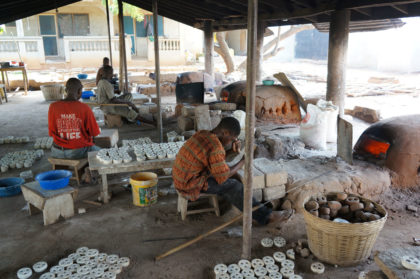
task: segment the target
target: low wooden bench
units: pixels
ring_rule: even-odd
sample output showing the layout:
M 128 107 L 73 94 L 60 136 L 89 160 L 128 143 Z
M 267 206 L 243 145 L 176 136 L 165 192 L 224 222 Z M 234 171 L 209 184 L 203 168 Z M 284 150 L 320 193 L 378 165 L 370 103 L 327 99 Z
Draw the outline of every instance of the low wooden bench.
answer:
M 183 196 L 178 192 L 178 201 L 177 208 L 178 206 L 178 211 L 181 215 L 182 220 L 185 220 L 187 215 L 197 214 L 202 213 L 209 212 L 213 212 L 217 215 L 215 216 L 220 216 L 219 204 L 218 203 L 218 198 L 216 194 L 210 194 L 200 193 L 199 199 L 196 201 L 192 202 Z M 193 206 L 202 203 L 202 199 L 208 199 L 209 203 L 212 207 L 207 208 L 191 210 L 188 210 L 188 205 Z
M 84 168 L 88 163 L 88 159 L 87 158 L 81 159 L 67 159 L 51 158 L 52 157 L 48 158 L 48 160 L 51 164 L 53 170 L 60 169 L 67 169 L 71 171 L 73 171 L 73 176 L 70 178 L 76 180 L 79 186 L 80 186 L 81 174 L 83 174 L 79 171 Z
M 32 182 L 22 185 L 21 187 L 24 198 L 28 205 L 29 209 L 29 215 L 33 215 L 37 209 L 42 211 L 44 224 L 45 226 L 57 222 L 60 216 L 67 218 L 74 216 L 74 200 L 77 195 L 78 190 L 70 186 L 56 190 L 46 190 L 42 188 L 38 182 Z

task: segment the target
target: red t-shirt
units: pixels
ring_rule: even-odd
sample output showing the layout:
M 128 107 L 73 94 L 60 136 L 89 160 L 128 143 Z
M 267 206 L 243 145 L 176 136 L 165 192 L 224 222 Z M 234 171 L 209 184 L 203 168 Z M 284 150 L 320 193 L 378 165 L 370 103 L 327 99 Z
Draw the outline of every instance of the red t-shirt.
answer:
M 101 133 L 92 111 L 89 106 L 78 101 L 58 101 L 50 104 L 48 115 L 48 121 L 49 135 L 53 137 L 54 143 L 62 147 L 70 149 L 76 149 L 94 145 L 93 138 Z

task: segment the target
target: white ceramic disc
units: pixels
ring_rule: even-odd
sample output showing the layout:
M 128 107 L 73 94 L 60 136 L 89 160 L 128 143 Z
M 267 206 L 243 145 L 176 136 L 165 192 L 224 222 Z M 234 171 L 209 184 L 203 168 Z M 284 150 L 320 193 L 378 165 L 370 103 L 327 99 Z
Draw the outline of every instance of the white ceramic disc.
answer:
M 279 272 L 277 271 L 279 271 L 279 267 L 277 265 L 273 264 L 268 264 L 270 265 L 266 265 L 266 268 L 269 273 Z
M 81 255 L 77 253 L 72 253 L 70 254 L 69 254 L 67 258 L 72 259 L 70 260 L 76 261 L 76 259 Z
M 367 272 L 363 271 L 359 273 L 358 279 L 368 279 L 367 274 Z
M 41 279 L 54 279 L 55 277 L 56 276 L 52 273 L 48 272 L 43 274 L 38 278 Z
M 57 274 L 62 272 L 64 271 L 64 267 L 60 266 L 56 266 L 58 265 L 54 266 L 50 268 L 50 272 L 53 273 Z
M 101 277 L 104 273 L 105 271 L 103 269 L 99 268 L 96 268 L 92 270 L 90 274 L 94 276 L 95 277 Z
M 243 259 L 238 262 L 238 266 L 243 270 L 246 269 L 250 269 L 251 267 L 251 263 L 247 260 Z
M 217 276 L 217 274 L 227 273 L 228 269 L 226 265 L 224 264 L 217 264 L 214 268 L 214 272 Z
M 32 275 L 32 269 L 28 267 L 24 267 L 24 268 L 19 269 L 17 273 L 17 277 L 20 279 L 26 279 L 31 277 Z
M 71 266 L 66 267 L 66 271 L 67 270 L 73 273 L 77 272 L 77 269 L 81 266 L 78 264 L 74 264 L 76 263 L 69 265 Z
M 87 274 L 89 275 L 84 275 L 79 278 L 83 279 L 96 279 L 93 275 Z
M 82 264 L 87 264 L 89 260 L 89 257 L 85 256 L 81 256 L 76 259 L 77 264 L 84 265 Z
M 117 262 L 119 258 L 119 256 L 117 255 L 108 255 L 106 261 L 107 263 L 112 264 L 117 263 Z
M 279 248 L 281 248 L 285 246 L 286 244 L 286 240 L 282 237 L 275 237 L 273 240 L 275 246 Z
M 263 267 L 264 265 L 264 261 L 261 259 L 255 258 L 257 259 L 253 259 L 251 262 L 251 264 L 254 269 L 258 267 Z
M 106 272 L 105 272 L 103 276 L 102 277 L 102 278 L 109 279 L 116 279 L 116 274 L 112 272 L 108 272 L 110 271 Z
M 81 277 L 76 273 L 74 274 L 73 274 L 68 278 L 71 279 L 81 279 Z
M 120 266 L 118 264 L 114 264 L 109 266 L 109 271 L 114 273 L 117 274 L 121 273 L 121 271 L 122 271 Z
M 293 249 L 288 249 L 286 252 L 287 257 L 290 259 L 294 260 L 295 258 L 295 253 Z
M 294 274 L 294 276 L 293 274 L 290 278 L 289 276 L 289 279 L 303 279 L 303 277 L 299 275 Z
M 240 273 L 234 273 L 230 275 L 231 279 L 243 279 L 243 275 Z
M 265 256 L 264 258 L 263 256 L 263 261 L 265 265 L 271 265 L 275 264 L 275 261 L 273 257 L 269 256 Z
M 59 261 L 59 266 L 66 267 L 71 265 L 72 263 L 73 265 L 73 260 L 68 258 L 64 258 Z
M 261 245 L 264 247 L 268 248 L 273 246 L 273 240 L 270 238 L 263 238 L 261 241 Z
M 89 249 L 86 253 L 87 256 L 91 258 L 97 256 L 99 253 L 100 252 L 96 249 Z
M 272 279 L 282 279 L 282 277 L 283 277 L 281 273 L 277 272 L 275 272 L 270 274 L 269 273 L 269 278 Z
M 294 272 L 293 269 L 287 268 L 288 267 L 283 267 L 282 269 L 281 267 L 280 273 L 281 273 L 283 277 L 288 278 L 290 278 L 293 274 L 294 276 Z
M 106 259 L 108 255 L 105 253 L 99 253 L 95 258 L 99 261 L 97 262 L 102 262 L 106 261 Z
M 268 272 L 266 268 L 262 266 L 258 266 L 260 267 L 256 267 L 254 270 L 256 276 L 260 277 L 266 275 Z
M 311 264 L 311 271 L 317 274 L 321 274 L 324 273 L 325 269 L 325 267 L 322 263 L 318 262 L 315 262 Z
M 248 277 L 253 277 L 254 275 L 254 271 L 251 269 L 243 269 L 241 273 L 242 273 L 242 274 L 245 278 Z
M 109 264 L 105 263 L 99 263 L 97 266 L 97 268 L 99 268 L 105 271 L 108 270 L 109 266 Z
M 274 260 L 281 263 L 282 262 L 286 260 L 286 255 L 282 252 L 276 252 L 273 254 L 273 258 L 276 259 Z
M 241 269 L 239 266 L 240 265 L 234 264 L 230 264 L 228 267 L 228 273 L 232 274 L 239 273 L 240 273 Z
M 36 263 L 32 267 L 34 271 L 38 273 L 44 272 L 48 267 L 48 265 L 45 261 L 41 261 Z
M 86 275 L 90 273 L 92 269 L 88 266 L 86 265 L 82 265 L 84 266 L 80 266 L 77 270 L 77 273 L 81 275 Z
M 89 249 L 88 247 L 81 247 L 77 249 L 76 252 L 77 253 L 81 255 L 85 255 Z
M 226 273 L 221 273 L 223 274 L 218 274 L 216 275 L 216 279 L 230 279 L 231 277 Z
M 73 273 L 67 270 L 65 270 L 61 273 L 59 274 L 64 278 L 69 278 L 72 274 Z
M 283 268 L 284 267 L 285 267 L 293 270 L 295 266 L 294 262 L 291 260 L 286 260 L 281 263 Z
M 401 262 L 404 267 L 411 270 L 419 270 L 420 272 L 420 259 L 410 256 L 404 256 L 401 258 Z
M 127 257 L 123 257 L 119 258 L 117 262 L 118 264 L 119 265 L 123 267 L 128 267 L 130 263 L 130 259 Z

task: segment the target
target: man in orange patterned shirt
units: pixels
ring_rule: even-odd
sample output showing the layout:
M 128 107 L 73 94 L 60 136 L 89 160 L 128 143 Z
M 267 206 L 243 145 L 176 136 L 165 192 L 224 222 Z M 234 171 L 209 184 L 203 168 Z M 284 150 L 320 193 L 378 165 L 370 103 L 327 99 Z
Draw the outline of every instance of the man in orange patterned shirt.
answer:
M 225 147 L 232 145 L 233 152 L 238 152 L 240 148 L 240 143 L 237 139 L 240 132 L 240 125 L 237 119 L 231 117 L 227 117 L 222 119 L 219 125 L 211 131 L 203 130 L 196 133 L 183 145 L 176 157 L 173 168 L 172 174 L 175 187 L 180 194 L 193 201 L 197 199 L 201 192 L 212 194 L 216 194 L 225 198 L 241 211 L 243 210 L 243 185 L 239 180 L 232 178 L 236 173 L 244 164 L 244 159 L 230 169 L 225 161 Z M 265 205 L 253 212 L 253 219 L 264 225 L 271 222 L 287 220 L 291 215 L 292 211 L 273 211 Z M 253 199 L 253 207 L 261 204 Z

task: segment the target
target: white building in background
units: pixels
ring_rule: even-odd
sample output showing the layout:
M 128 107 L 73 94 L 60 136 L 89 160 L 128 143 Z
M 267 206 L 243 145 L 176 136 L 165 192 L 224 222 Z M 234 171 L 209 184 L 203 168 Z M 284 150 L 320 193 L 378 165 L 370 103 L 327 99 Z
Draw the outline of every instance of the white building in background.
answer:
M 102 58 L 109 55 L 106 10 L 101 0 L 85 0 L 64 7 L 12 22 L 6 24 L 6 31 L 0 35 L 0 61 L 20 61 L 19 54 L 21 58 L 27 65 L 29 69 L 38 69 L 49 68 L 52 64 L 56 67 L 72 68 L 83 67 L 96 67 L 101 64 Z M 203 35 L 202 31 L 166 18 L 158 17 L 160 58 L 161 65 L 184 65 L 187 59 L 203 52 Z M 143 66 L 154 65 L 154 42 L 149 37 L 153 19 L 152 13 L 145 11 L 144 21 L 139 22 L 129 16 L 124 16 L 127 56 L 128 66 Z M 110 18 L 111 26 L 113 65 L 119 66 L 118 16 L 111 14 Z

